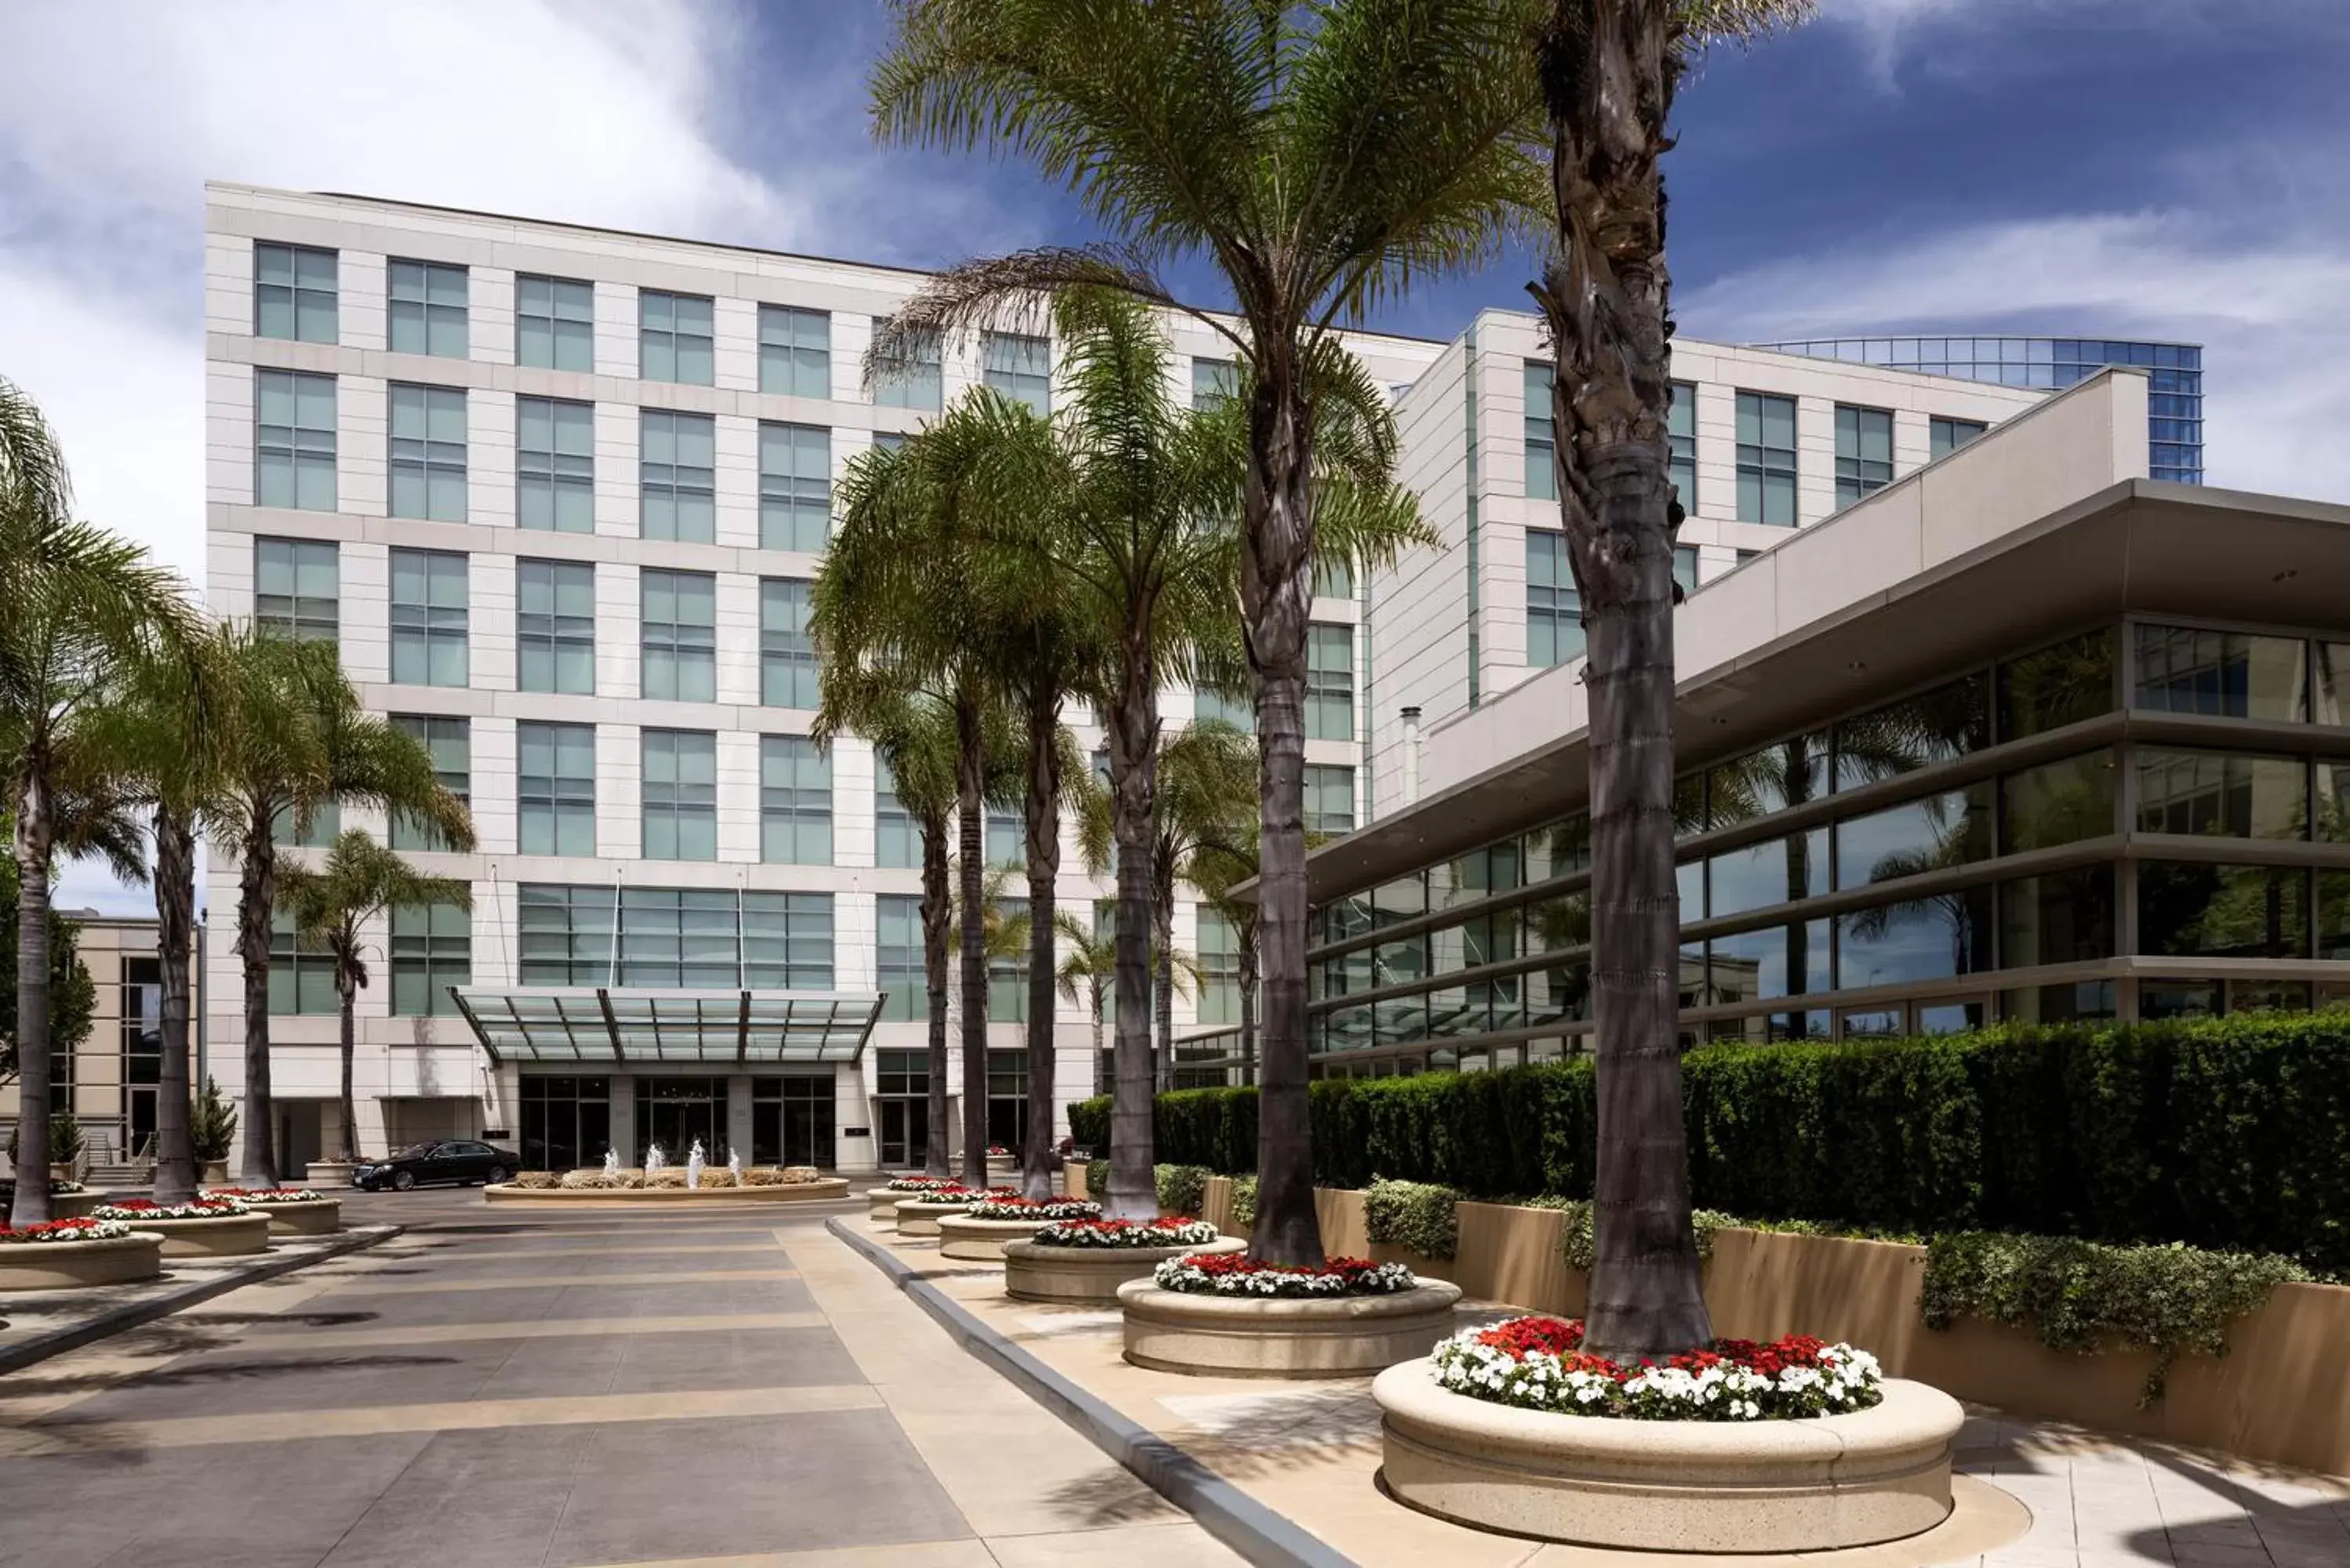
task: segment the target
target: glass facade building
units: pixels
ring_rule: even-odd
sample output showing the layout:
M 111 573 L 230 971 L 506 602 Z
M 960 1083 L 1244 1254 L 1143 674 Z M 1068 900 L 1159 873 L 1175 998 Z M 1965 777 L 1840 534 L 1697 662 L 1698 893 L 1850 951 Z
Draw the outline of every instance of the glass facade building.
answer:
M 2204 471 L 2201 348 L 2198 344 L 2007 335 L 1988 337 L 1850 337 L 1753 344 L 1771 350 L 2039 389 L 2058 390 L 2075 385 L 2106 366 L 2133 366 L 2149 372 L 2150 477 L 2200 484 Z

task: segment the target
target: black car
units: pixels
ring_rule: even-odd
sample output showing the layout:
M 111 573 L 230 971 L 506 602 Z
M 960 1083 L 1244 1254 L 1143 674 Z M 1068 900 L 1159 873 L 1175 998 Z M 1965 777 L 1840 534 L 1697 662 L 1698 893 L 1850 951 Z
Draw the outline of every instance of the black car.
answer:
M 465 1183 L 503 1183 L 519 1165 L 517 1156 L 477 1140 L 453 1139 L 420 1143 L 397 1150 L 384 1158 L 359 1162 L 352 1172 L 353 1186 L 370 1191 L 389 1188 L 404 1191 L 421 1184 L 437 1182 Z

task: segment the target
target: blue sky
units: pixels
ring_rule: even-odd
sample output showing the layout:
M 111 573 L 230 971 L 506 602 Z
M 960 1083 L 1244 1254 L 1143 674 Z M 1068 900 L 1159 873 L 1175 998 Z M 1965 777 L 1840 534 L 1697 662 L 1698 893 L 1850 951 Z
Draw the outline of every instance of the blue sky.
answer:
M 874 146 L 865 128 L 863 80 L 885 14 L 870 0 L 402 0 L 400 27 L 358 0 L 121 0 L 14 9 L 0 64 L 0 372 L 33 390 L 63 432 L 87 514 L 143 541 L 196 581 L 203 577 L 202 210 L 205 179 L 363 193 L 918 265 L 1093 235 L 1076 206 L 1017 163 Z M 1677 308 L 1685 334 L 1742 341 L 1856 330 L 2020 328 L 2205 342 L 2211 482 L 2350 503 L 2350 0 L 1825 0 L 1820 22 L 1746 53 L 1719 53 L 1684 89 L 1669 175 Z M 1524 308 L 1530 255 L 1396 303 L 1375 326 L 1448 337 L 1479 307 Z M 117 898 L 78 871 L 68 896 Z

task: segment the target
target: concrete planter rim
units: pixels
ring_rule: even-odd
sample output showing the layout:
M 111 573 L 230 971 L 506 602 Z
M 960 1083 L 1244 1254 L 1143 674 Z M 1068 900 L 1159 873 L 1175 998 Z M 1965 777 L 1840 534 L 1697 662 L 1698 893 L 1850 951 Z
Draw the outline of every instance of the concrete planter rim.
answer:
M 1226 1253 L 1245 1249 L 1247 1242 L 1240 1238 L 1221 1236 L 1211 1241 L 1156 1247 L 1056 1246 L 1039 1242 L 1031 1238 L 1008 1241 L 1005 1245 L 1006 1255 L 1055 1267 L 1079 1266 L 1097 1261 L 1114 1261 L 1129 1266 L 1146 1262 L 1154 1267 L 1159 1262 L 1195 1252 Z
M 267 1216 L 255 1210 L 249 1210 L 246 1213 L 176 1219 L 142 1219 L 126 1221 L 139 1231 L 165 1235 L 179 1231 L 200 1231 L 207 1228 L 227 1228 L 249 1224 L 255 1220 L 266 1220 Z
M 20 1258 L 28 1261 L 45 1257 L 84 1257 L 136 1248 L 160 1245 L 164 1237 L 152 1231 L 135 1229 L 125 1236 L 74 1241 L 26 1242 L 0 1244 L 0 1272 Z
M 955 1213 L 949 1213 L 939 1216 L 942 1232 L 951 1226 L 973 1236 L 1000 1237 L 1010 1239 L 1024 1238 L 1054 1221 L 1043 1220 L 1021 1220 L 979 1219 Z
M 960 1215 L 970 1206 L 968 1202 L 960 1201 L 949 1203 L 934 1202 L 917 1198 L 902 1199 L 892 1206 L 901 1215 L 910 1212 L 918 1218 L 941 1219 Z
M 1462 1293 L 1457 1285 L 1440 1280 L 1422 1279 L 1409 1290 L 1378 1294 L 1291 1298 L 1213 1295 L 1163 1290 L 1149 1277 L 1128 1282 L 1118 1290 L 1120 1307 L 1130 1314 L 1203 1323 L 1227 1332 L 1260 1324 L 1274 1331 L 1301 1324 L 1355 1322 L 1376 1325 L 1380 1319 L 1417 1317 L 1457 1303 Z

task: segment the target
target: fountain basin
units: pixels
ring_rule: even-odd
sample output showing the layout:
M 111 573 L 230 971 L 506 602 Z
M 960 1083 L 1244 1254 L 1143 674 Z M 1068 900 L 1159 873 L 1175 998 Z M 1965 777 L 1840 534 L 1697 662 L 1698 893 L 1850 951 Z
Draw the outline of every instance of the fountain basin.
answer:
M 748 1186 L 689 1189 L 679 1187 L 644 1188 L 521 1188 L 509 1184 L 484 1187 L 484 1199 L 491 1203 L 565 1205 L 604 1204 L 681 1207 L 807 1202 L 847 1198 L 850 1185 L 846 1178 L 828 1178 L 813 1181 Z
M 1031 1240 L 1013 1240 L 1003 1244 L 1006 1294 L 1015 1300 L 1052 1303 L 1116 1303 L 1119 1287 L 1131 1281 L 1149 1280 L 1159 1261 L 1191 1253 L 1232 1253 L 1245 1251 L 1248 1242 L 1236 1237 L 1221 1237 L 1211 1242 L 1182 1246 L 1122 1248 L 1046 1246 Z

